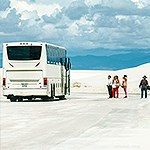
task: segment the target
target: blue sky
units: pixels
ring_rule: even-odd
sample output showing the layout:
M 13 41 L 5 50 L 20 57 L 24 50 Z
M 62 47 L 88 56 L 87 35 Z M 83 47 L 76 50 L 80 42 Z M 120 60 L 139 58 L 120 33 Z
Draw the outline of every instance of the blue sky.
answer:
M 118 50 L 122 49 L 126 50 L 127 49 L 133 50 L 138 49 L 145 49 L 150 50 L 150 0 L 62 0 L 0 0 L 0 50 L 3 42 L 22 41 L 43 41 L 60 45 L 65 47 L 78 55 L 80 55 L 81 50 L 84 55 L 84 50 L 89 49 L 103 49 L 100 53 L 107 53 L 104 49 L 108 49 L 109 54 L 112 49 L 112 53 Z

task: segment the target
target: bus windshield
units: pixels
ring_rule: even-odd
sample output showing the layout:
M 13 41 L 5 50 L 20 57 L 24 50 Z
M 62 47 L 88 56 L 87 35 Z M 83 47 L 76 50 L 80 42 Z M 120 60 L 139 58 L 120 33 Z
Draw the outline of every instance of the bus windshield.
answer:
M 41 56 L 41 54 L 42 46 L 8 46 L 7 49 L 8 59 L 11 60 L 39 60 Z

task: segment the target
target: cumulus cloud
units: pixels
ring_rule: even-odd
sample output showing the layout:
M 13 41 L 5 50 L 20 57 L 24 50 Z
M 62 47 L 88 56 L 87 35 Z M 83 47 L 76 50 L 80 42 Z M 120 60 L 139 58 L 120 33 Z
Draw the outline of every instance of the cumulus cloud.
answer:
M 7 16 L 0 17 L 0 36 L 3 41 L 13 36 L 13 40 L 30 41 L 43 41 L 50 42 L 61 45 L 65 46 L 70 49 L 76 49 L 80 48 L 85 49 L 102 47 L 103 48 L 115 49 L 124 48 L 150 48 L 149 42 L 150 40 L 150 16 L 149 12 L 150 8 L 150 4 L 148 0 L 84 0 L 65 0 L 60 2 L 59 0 L 54 1 L 44 0 L 11 0 L 11 7 L 8 12 Z M 8 4 L 7 7 L 3 7 L 3 11 L 9 6 Z M 8 37 L 8 34 L 12 36 Z
M 0 11 L 5 11 L 10 5 L 10 0 L 0 0 Z
M 138 8 L 148 7 L 146 6 L 150 5 L 150 1 L 148 0 L 130 0 L 135 3 Z
M 38 20 L 41 18 L 38 16 L 38 12 L 36 11 L 37 10 L 29 11 L 26 10 L 22 12 L 21 16 L 21 20 L 26 20 L 30 19 L 32 20 L 35 19 L 33 20 Z
M 36 2 L 36 0 L 29 0 L 29 2 Z
M 79 20 L 80 18 L 88 13 L 88 8 L 84 2 L 82 1 L 78 1 L 80 0 L 76 1 L 73 1 L 65 11 L 66 17 L 67 15 L 70 19 L 75 20 Z
M 35 3 L 29 3 L 29 0 L 28 2 L 24 0 L 11 0 L 11 7 L 16 9 L 18 12 L 22 14 L 24 11 L 32 11 L 36 10 L 38 14 L 40 17 L 46 14 L 50 14 L 49 15 L 55 12 L 56 9 L 61 10 L 62 7 L 58 4 L 57 3 L 51 4 L 37 3 L 33 2 Z
M 39 3 L 47 5 L 52 5 L 57 3 L 58 4 L 62 6 L 63 7 L 68 7 L 68 4 L 69 6 L 71 2 L 72 4 L 72 0 L 23 0 L 25 1 L 32 2 L 30 3 L 34 2 L 38 4 Z
M 101 3 L 101 5 L 106 7 L 118 9 L 124 9 L 128 8 L 126 9 L 134 8 L 134 3 L 130 0 L 121 0 L 123 1 L 117 0 L 110 0 L 112 1 L 108 0 L 103 0 Z
M 21 30 L 20 29 L 19 24 L 21 20 L 20 21 L 20 16 L 22 15 L 18 14 L 17 13 L 15 9 L 14 9 L 10 10 L 10 11 L 6 17 L 7 18 L 0 18 L 0 32 L 9 33 L 17 32 Z
M 51 23 L 54 24 L 59 23 L 62 18 L 62 12 L 60 10 L 56 9 L 54 13 L 49 16 L 48 15 L 44 15 L 42 16 L 43 20 L 47 23 Z

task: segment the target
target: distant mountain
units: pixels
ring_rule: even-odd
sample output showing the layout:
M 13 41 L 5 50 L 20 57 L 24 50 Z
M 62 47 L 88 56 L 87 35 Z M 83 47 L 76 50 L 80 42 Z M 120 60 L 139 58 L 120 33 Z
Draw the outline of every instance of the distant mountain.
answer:
M 137 52 L 139 53 L 134 53 L 122 54 L 107 56 L 96 56 L 92 55 L 82 56 L 77 56 L 71 57 L 72 67 L 73 70 L 116 70 L 128 68 L 134 67 L 136 66 L 150 62 L 150 53 L 141 53 Z
M 106 56 L 115 55 L 122 54 L 133 53 L 137 54 L 138 53 L 150 53 L 150 49 L 137 49 L 139 48 L 133 49 L 114 49 L 98 48 L 95 48 L 91 49 L 69 49 L 68 51 L 68 55 L 74 57 L 75 55 L 76 57 L 78 53 L 80 56 L 90 55 L 99 56 Z
M 0 68 L 2 68 L 2 53 L 0 53 Z
M 80 56 L 73 56 L 71 57 L 72 69 L 75 70 L 117 70 L 134 67 L 142 64 L 149 63 L 150 61 L 150 51 L 146 52 L 148 53 L 144 52 L 137 52 L 124 54 L 120 54 L 108 56 L 96 56 L 92 55 Z M 2 66 L 2 53 L 0 53 L 0 69 Z

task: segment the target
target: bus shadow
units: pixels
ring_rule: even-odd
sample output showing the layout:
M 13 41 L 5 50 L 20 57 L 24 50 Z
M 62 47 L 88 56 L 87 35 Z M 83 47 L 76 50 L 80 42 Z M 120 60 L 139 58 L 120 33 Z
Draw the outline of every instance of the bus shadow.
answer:
M 43 102 L 54 102 L 68 100 L 66 99 L 37 99 L 31 100 L 25 99 L 22 101 L 15 101 L 18 102 L 31 102 L 29 103 L 34 102 L 40 102 L 38 103 Z

